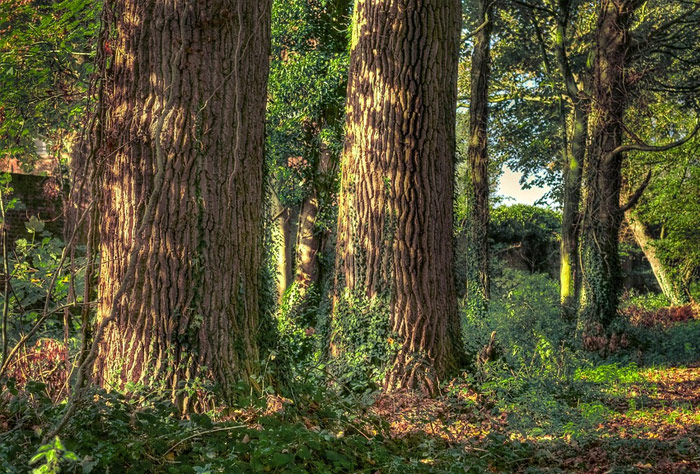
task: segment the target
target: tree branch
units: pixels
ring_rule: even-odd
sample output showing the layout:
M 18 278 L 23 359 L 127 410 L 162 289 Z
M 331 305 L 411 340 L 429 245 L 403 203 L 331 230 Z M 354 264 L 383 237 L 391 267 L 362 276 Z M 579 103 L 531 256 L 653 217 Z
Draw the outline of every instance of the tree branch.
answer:
M 684 144 L 694 137 L 700 129 L 700 122 L 698 122 L 692 132 L 682 139 L 665 145 L 659 146 L 649 145 L 645 143 L 641 143 L 624 145 L 619 146 L 605 157 L 605 161 L 609 161 L 621 153 L 630 151 L 663 152 L 675 148 Z
M 490 23 L 490 19 L 487 19 L 472 32 L 466 37 L 470 38 L 477 35 L 478 33 Z
M 536 5 L 520 0 L 510 0 L 514 3 L 521 6 L 534 10 L 539 10 L 548 13 L 549 15 L 556 16 L 556 12 L 553 10 L 544 6 Z
M 479 25 L 476 29 L 467 36 L 468 39 L 476 35 L 492 21 L 489 14 L 492 8 L 496 2 L 496 0 L 493 0 L 487 4 L 485 8 L 486 14 L 486 18 L 484 22 Z
M 620 213 L 624 214 L 625 213 L 635 207 L 650 182 L 652 175 L 651 169 L 650 170 L 644 180 L 635 192 L 624 206 L 620 207 Z

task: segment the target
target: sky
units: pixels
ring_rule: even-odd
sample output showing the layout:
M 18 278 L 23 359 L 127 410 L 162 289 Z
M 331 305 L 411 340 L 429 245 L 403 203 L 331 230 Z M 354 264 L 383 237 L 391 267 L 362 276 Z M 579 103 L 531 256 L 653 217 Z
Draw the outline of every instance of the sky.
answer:
M 516 203 L 532 205 L 546 193 L 548 189 L 537 187 L 533 187 L 529 189 L 523 189 L 519 183 L 522 173 L 513 171 L 505 166 L 504 171 L 500 179 L 497 194 L 506 197 L 504 204 L 516 204 Z

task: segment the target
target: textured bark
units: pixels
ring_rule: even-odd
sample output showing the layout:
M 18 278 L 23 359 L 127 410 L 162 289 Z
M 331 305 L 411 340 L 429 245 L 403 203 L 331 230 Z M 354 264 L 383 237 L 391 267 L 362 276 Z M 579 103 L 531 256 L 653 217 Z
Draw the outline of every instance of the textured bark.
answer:
M 688 303 L 687 293 L 683 291 L 680 285 L 675 282 L 667 267 L 658 256 L 648 229 L 645 224 L 636 218 L 626 214 L 625 221 L 631 230 L 636 241 L 650 265 L 659 286 L 663 293 L 673 305 L 680 305 Z
M 342 300 L 355 296 L 381 303 L 389 319 L 388 323 L 399 348 L 384 382 L 386 390 L 415 389 L 433 392 L 439 379 L 458 368 L 461 355 L 460 327 L 456 309 L 453 261 L 453 220 L 452 207 L 455 134 L 457 59 L 460 28 L 460 4 L 458 0 L 387 0 L 383 1 L 359 0 L 355 6 L 348 98 L 345 147 L 342 159 L 342 175 L 339 209 L 334 309 L 331 331 L 331 355 L 341 357 L 347 348 L 337 342 L 347 314 L 338 312 Z M 367 331 L 363 326 L 345 330 Z
M 184 405 L 189 401 L 175 392 L 194 377 L 213 379 L 229 399 L 237 382 L 256 372 L 259 351 L 257 336 L 260 320 L 258 287 L 261 256 L 262 169 L 266 80 L 268 70 L 270 5 L 268 0 L 157 2 L 142 0 L 120 0 L 113 3 L 114 30 L 110 44 L 113 55 L 105 91 L 108 103 L 105 142 L 100 151 L 103 167 L 100 202 L 101 222 L 100 234 L 101 254 L 98 321 L 109 320 L 100 343 L 94 375 L 104 385 L 122 387 L 128 382 L 162 386 Z M 115 294 L 125 296 L 113 303 Z
M 610 325 L 616 316 L 622 280 L 618 251 L 618 240 L 622 215 L 620 204 L 622 154 L 613 152 L 622 143 L 624 114 L 626 106 L 625 68 L 629 39 L 629 27 L 632 15 L 639 2 L 634 0 L 603 0 L 600 5 L 596 29 L 594 69 L 592 91 L 593 95 L 590 118 L 590 142 L 584 174 L 585 186 L 585 201 L 580 254 L 583 278 L 581 300 L 578 316 L 578 327 L 584 347 L 589 350 L 605 351 L 610 337 Z
M 469 224 L 470 234 L 470 261 L 468 265 L 473 268 L 468 272 L 468 287 L 475 287 L 479 293 L 477 298 L 487 305 L 490 294 L 490 258 L 488 233 L 489 225 L 489 190 L 488 167 L 488 94 L 490 70 L 490 41 L 493 24 L 491 18 L 492 0 L 478 0 L 480 27 L 474 38 L 474 48 L 472 53 L 469 132 L 468 159 L 471 170 L 471 220 Z
M 568 135 L 572 138 L 566 141 L 562 166 L 564 186 L 562 209 L 562 235 L 560 251 L 560 301 L 563 315 L 568 319 L 574 320 L 579 299 L 580 287 L 580 275 L 578 250 L 581 219 L 580 209 L 581 201 L 582 172 L 584 164 L 588 134 L 588 117 L 590 109 L 589 91 L 586 85 L 587 71 L 579 75 L 579 82 L 571 70 L 566 51 L 566 38 L 571 4 L 571 0 L 560 0 L 555 43 L 557 66 L 564 82 L 566 94 L 573 105 L 573 112 L 571 118 L 572 129 Z

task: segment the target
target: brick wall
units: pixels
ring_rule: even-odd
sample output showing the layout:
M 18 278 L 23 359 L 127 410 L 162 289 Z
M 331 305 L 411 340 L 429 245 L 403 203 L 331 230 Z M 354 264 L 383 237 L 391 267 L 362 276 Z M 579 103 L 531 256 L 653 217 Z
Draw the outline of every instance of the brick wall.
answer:
M 32 214 L 45 222 L 45 229 L 57 236 L 62 238 L 63 228 L 62 203 L 59 184 L 56 178 L 44 176 L 11 173 L 12 179 L 9 186 L 14 189 L 8 199 L 17 198 L 23 205 L 13 210 L 7 211 L 6 222 L 8 233 L 8 242 L 13 242 L 20 238 L 32 238 L 25 226 Z

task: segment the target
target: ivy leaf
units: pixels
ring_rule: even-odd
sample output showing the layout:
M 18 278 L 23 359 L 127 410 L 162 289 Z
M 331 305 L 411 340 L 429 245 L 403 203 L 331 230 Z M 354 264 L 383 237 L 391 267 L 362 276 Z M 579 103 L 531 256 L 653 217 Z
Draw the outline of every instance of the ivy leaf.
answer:
M 46 224 L 35 216 L 31 216 L 28 222 L 24 223 L 26 228 L 29 233 L 38 233 L 42 232 Z

